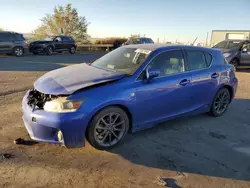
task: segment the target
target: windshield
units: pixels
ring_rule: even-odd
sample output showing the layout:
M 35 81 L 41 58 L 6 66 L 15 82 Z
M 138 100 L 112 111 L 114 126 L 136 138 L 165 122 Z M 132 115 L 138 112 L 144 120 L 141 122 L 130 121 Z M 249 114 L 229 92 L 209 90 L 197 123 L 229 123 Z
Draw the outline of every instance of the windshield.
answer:
M 143 63 L 150 53 L 152 51 L 134 48 L 129 48 L 121 47 L 109 53 L 98 59 L 94 62 L 93 61 L 92 66 L 112 71 L 126 73 L 124 74 L 130 75 L 134 74 L 134 73 Z
M 49 41 L 53 41 L 55 37 L 49 36 L 51 37 L 46 37 L 41 40 Z

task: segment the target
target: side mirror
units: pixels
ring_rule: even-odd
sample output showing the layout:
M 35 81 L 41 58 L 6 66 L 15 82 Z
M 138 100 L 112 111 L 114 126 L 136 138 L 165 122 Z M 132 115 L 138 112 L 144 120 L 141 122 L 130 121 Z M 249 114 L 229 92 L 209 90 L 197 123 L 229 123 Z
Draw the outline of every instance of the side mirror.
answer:
M 59 40 L 57 39 L 53 40 L 56 42 L 59 42 Z
M 243 48 L 242 51 L 244 53 L 245 53 L 249 50 L 247 48 Z
M 150 81 L 151 80 L 154 78 L 159 76 L 160 75 L 160 71 L 159 70 L 147 69 L 146 70 L 146 80 Z

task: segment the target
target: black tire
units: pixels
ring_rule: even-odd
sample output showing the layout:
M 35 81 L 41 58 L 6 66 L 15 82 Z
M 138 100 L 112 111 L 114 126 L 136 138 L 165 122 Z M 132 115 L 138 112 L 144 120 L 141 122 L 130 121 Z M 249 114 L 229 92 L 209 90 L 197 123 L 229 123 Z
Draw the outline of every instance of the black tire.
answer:
M 235 58 L 231 60 L 230 63 L 231 64 L 237 69 L 237 68 L 239 65 L 239 60 L 236 58 Z
M 33 55 L 37 55 L 39 53 L 35 52 L 32 52 Z
M 57 53 L 62 53 L 62 51 L 58 51 Z
M 46 53 L 47 55 L 51 55 L 53 52 L 53 47 L 52 46 L 48 46 L 46 49 Z
M 71 54 L 75 54 L 76 53 L 76 49 L 75 46 L 72 46 L 69 50 L 69 51 Z
M 219 90 L 215 96 L 210 110 L 209 114 L 215 117 L 218 117 L 224 114 L 228 108 L 231 98 L 231 96 L 229 90 L 227 88 L 223 88 Z M 219 105 L 223 105 L 223 107 L 221 106 Z
M 20 57 L 24 55 L 24 51 L 23 47 L 17 46 L 18 47 L 14 47 L 13 50 L 13 55 L 17 57 Z
M 117 107 L 107 107 L 96 114 L 93 118 L 89 126 L 86 131 L 86 137 L 90 144 L 97 149 L 102 150 L 106 150 L 111 149 L 122 141 L 127 134 L 129 127 L 129 119 L 126 113 L 121 108 Z M 110 122 L 106 122 L 105 117 L 108 116 L 110 120 L 110 114 L 112 114 L 111 116 L 111 120 Z M 110 143 L 105 143 L 105 140 L 110 140 L 113 138 L 113 142 L 111 145 L 111 141 L 107 141 Z M 100 126 L 101 124 L 100 125 L 101 122 L 104 127 Z M 108 127 L 107 124 L 111 126 L 108 128 L 106 127 Z M 106 123 L 102 122 L 104 119 Z M 97 138 L 101 136 L 102 139 Z M 113 128 L 110 128 L 112 125 L 113 124 Z M 103 140 L 102 144 L 99 143 Z M 117 129 L 121 130 L 123 131 L 118 131 Z M 116 117 L 116 116 L 121 116 L 117 118 Z M 101 128 L 103 129 L 97 129 L 99 128 L 97 127 Z

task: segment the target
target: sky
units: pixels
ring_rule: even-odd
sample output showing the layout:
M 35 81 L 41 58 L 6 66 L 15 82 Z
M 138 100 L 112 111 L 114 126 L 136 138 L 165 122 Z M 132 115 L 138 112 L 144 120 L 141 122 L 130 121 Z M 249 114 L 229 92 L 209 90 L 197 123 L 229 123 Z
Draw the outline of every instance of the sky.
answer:
M 8 30 L 26 33 L 30 32 L 40 25 L 42 19 L 47 13 L 52 14 L 55 6 L 60 5 L 64 6 L 68 3 L 71 3 L 73 7 L 77 9 L 80 16 L 85 16 L 90 23 L 88 30 L 88 34 L 92 37 L 111 37 L 115 36 L 124 37 L 139 33 L 155 40 L 158 38 L 162 41 L 180 41 L 191 42 L 198 36 L 198 41 L 205 42 L 207 33 L 209 31 L 209 39 L 212 30 L 226 29 L 241 30 L 250 30 L 250 0 L 70 0 L 10 0 L 0 0 L 0 27 Z

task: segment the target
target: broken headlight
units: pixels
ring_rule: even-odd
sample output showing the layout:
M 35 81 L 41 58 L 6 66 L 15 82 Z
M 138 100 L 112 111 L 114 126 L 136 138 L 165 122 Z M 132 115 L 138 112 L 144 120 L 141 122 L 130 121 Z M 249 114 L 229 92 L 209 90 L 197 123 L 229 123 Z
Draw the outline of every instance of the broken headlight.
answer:
M 54 100 L 50 101 L 47 101 L 43 107 L 45 111 L 50 112 L 64 113 L 65 112 L 74 112 L 79 108 L 83 101 L 75 100 L 67 100 L 66 97 L 64 98 L 58 98 Z

